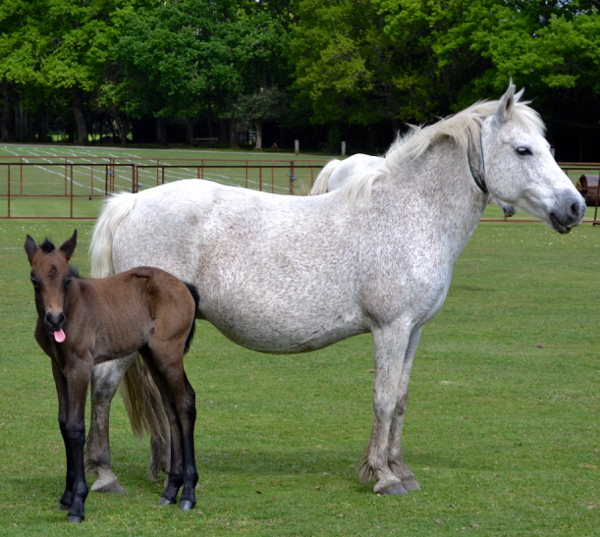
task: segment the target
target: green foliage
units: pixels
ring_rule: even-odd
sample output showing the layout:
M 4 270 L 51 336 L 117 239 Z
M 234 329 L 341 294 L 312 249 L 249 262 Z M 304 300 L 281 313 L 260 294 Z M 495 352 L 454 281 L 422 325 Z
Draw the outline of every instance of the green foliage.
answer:
M 211 118 L 256 121 L 240 110 L 255 106 L 262 88 L 278 88 L 295 109 L 295 115 L 272 113 L 270 121 L 310 121 L 321 124 L 352 124 L 368 126 L 390 121 L 396 130 L 401 122 L 430 122 L 482 98 L 497 97 L 511 79 L 526 89 L 544 114 L 551 117 L 567 104 L 576 109 L 578 103 L 600 103 L 600 19 L 597 0 L 545 1 L 504 0 L 335 0 L 328 2 L 304 0 L 4 0 L 0 5 L 0 109 L 5 127 L 10 103 L 35 116 L 38 122 L 65 115 L 67 108 L 82 106 L 108 112 L 126 134 L 131 118 L 192 119 L 207 111 Z M 582 110 L 576 120 L 595 128 L 599 121 Z

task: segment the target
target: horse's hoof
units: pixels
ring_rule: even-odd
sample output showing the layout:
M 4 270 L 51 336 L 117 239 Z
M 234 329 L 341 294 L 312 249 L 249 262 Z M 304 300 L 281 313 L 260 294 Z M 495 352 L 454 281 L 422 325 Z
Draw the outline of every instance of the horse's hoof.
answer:
M 185 500 L 181 500 L 180 503 L 180 509 L 183 510 L 189 510 L 193 509 L 196 504 L 196 502 L 195 501 Z
M 113 481 L 102 483 L 98 480 L 92 485 L 91 490 L 94 492 L 107 493 L 124 494 L 128 494 L 127 490 L 120 485 L 118 481 Z
M 79 523 L 83 522 L 85 517 L 83 516 L 69 515 L 68 518 L 68 522 L 71 523 Z
M 407 495 L 408 491 L 406 490 L 401 482 L 394 482 L 373 491 L 377 494 L 384 495 Z
M 411 479 L 402 480 L 401 484 L 404 487 L 406 491 L 417 491 L 421 490 L 421 488 L 419 484 L 414 478 L 409 478 Z
M 163 497 L 162 496 L 159 500 L 158 505 L 161 506 L 165 506 L 172 505 L 173 502 Z

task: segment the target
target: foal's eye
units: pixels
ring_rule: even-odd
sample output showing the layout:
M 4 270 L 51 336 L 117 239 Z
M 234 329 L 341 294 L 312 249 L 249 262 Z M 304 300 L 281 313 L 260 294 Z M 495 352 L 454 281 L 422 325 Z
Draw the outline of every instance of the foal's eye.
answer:
M 35 278 L 31 278 L 30 280 L 33 286 L 36 290 L 40 288 L 40 284 L 39 283 Z
M 66 279 L 64 283 L 65 289 L 68 289 L 72 281 L 72 277 L 71 279 L 70 277 Z
M 522 157 L 532 155 L 532 153 L 530 149 L 526 147 L 522 146 L 516 149 L 516 151 L 518 154 L 518 155 Z

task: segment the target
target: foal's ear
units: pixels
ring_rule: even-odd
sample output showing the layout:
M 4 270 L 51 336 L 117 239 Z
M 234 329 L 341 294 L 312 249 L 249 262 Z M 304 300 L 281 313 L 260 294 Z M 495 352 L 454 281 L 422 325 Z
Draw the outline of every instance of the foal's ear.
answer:
M 67 261 L 70 259 L 75 249 L 77 240 L 77 230 L 75 229 L 72 237 L 66 241 L 61 245 L 60 250 L 65 254 Z
M 29 235 L 27 235 L 26 241 L 24 245 L 25 250 L 27 254 L 30 265 L 32 264 L 33 257 L 35 253 L 38 249 L 38 247 L 33 238 Z
M 513 107 L 516 101 L 515 92 L 515 85 L 513 84 L 511 79 L 507 90 L 500 100 L 499 105 L 494 115 L 494 120 L 498 126 L 507 121 L 511 119 L 512 111 Z M 523 93 L 521 92 L 519 96 Z

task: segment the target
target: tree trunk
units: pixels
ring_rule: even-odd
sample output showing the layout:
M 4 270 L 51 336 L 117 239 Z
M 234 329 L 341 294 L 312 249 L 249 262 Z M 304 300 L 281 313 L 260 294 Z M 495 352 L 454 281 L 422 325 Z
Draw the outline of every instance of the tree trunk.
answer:
M 262 150 L 262 132 L 263 122 L 258 120 L 253 123 L 255 123 L 256 133 L 256 137 L 255 150 Z
M 75 90 L 72 102 L 73 110 L 77 128 L 77 145 L 86 145 L 88 142 L 88 133 L 85 121 L 83 110 L 83 105 L 80 93 L 78 90 Z
M 238 149 L 239 147 L 236 139 L 235 124 L 236 122 L 234 118 L 229 119 L 229 136 L 230 148 L 234 149 Z
M 23 109 L 22 102 L 22 93 L 18 93 L 18 101 L 14 103 L 15 113 L 15 136 L 17 141 L 21 142 L 25 142 L 27 137 L 27 112 Z
M 162 145 L 167 145 L 166 124 L 164 118 L 158 117 L 155 118 L 156 124 L 156 130 L 157 142 Z
M 2 110 L 0 116 L 0 142 L 6 142 L 10 141 L 9 121 L 10 117 L 9 87 L 8 81 L 4 80 L 1 85 L 2 97 L 3 101 Z
M 191 145 L 194 133 L 194 119 L 192 118 L 187 118 L 186 123 L 187 127 L 186 136 L 186 143 Z

